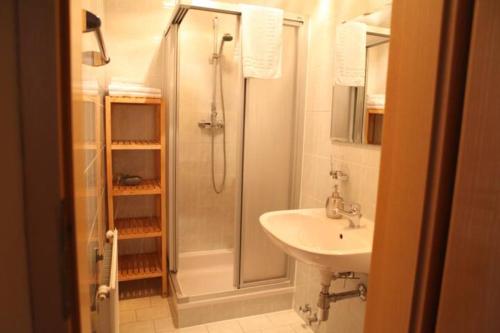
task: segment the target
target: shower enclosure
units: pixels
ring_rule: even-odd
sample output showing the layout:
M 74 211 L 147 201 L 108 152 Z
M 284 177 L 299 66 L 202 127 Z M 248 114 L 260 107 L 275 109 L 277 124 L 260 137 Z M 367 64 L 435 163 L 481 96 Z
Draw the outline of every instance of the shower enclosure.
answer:
M 270 242 L 261 229 L 258 218 L 264 212 L 298 207 L 301 165 L 303 102 L 305 22 L 298 16 L 285 16 L 283 35 L 283 59 L 282 78 L 273 80 L 247 79 L 242 76 L 240 41 L 240 14 L 236 5 L 212 3 L 208 5 L 194 7 L 181 1 L 176 7 L 163 42 L 164 88 L 169 114 L 169 266 L 176 297 L 193 300 L 291 285 L 293 278 L 293 261 Z

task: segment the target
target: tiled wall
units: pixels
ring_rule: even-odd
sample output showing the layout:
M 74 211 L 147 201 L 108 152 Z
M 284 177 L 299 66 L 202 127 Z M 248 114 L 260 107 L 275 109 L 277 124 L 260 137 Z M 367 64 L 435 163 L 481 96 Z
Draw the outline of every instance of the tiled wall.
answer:
M 179 30 L 179 87 L 177 141 L 176 184 L 177 191 L 176 204 L 179 252 L 201 251 L 232 248 L 234 241 L 234 229 L 237 192 L 238 141 L 241 136 L 241 100 L 239 84 L 241 81 L 239 60 L 233 56 L 235 42 L 229 42 L 224 45 L 223 55 L 220 59 L 223 72 L 225 115 L 226 165 L 226 177 L 224 189 L 219 195 L 212 189 L 212 138 L 210 130 L 198 128 L 198 122 L 210 120 L 213 80 L 213 67 L 208 61 L 212 53 L 213 37 L 212 20 L 217 16 L 219 28 L 219 39 L 225 32 L 235 36 L 238 30 L 238 20 L 234 15 L 195 11 L 191 11 L 186 16 Z M 223 177 L 223 130 L 217 130 L 214 140 L 214 166 L 216 183 L 219 188 Z M 220 92 L 219 83 L 217 83 L 217 104 L 218 120 L 222 121 L 222 106 L 220 102 Z
M 106 75 L 108 84 L 112 77 L 117 77 L 144 83 L 153 87 L 161 88 L 161 59 L 160 44 L 172 11 L 174 0 L 105 0 L 106 26 L 106 38 L 108 52 L 112 61 L 106 66 Z
M 112 61 L 107 67 L 107 82 L 113 77 L 122 77 L 145 83 L 154 87 L 161 88 L 161 59 L 160 44 L 164 31 L 167 27 L 175 0 L 105 0 L 106 26 L 106 45 Z M 293 12 L 305 14 L 310 14 L 316 1 L 290 0 L 219 0 L 220 2 L 239 3 L 246 3 L 278 7 Z
M 311 16 L 310 26 L 307 80 L 305 133 L 302 188 L 301 193 L 301 208 L 324 207 L 326 198 L 331 192 L 333 184 L 329 175 L 331 160 L 335 169 L 339 169 L 349 174 L 349 181 L 343 184 L 341 188 L 342 196 L 347 200 L 361 203 L 363 216 L 374 219 L 376 202 L 380 153 L 379 147 L 331 143 L 330 136 L 331 107 L 334 72 L 335 27 L 343 21 L 379 7 L 387 1 L 380 1 L 319 0 L 315 12 Z M 356 298 L 333 304 L 330 310 L 330 319 L 318 328 L 317 332 L 362 332 L 365 304 Z M 320 281 L 318 269 L 298 262 L 296 274 L 296 286 L 295 309 L 304 303 L 316 304 Z M 349 282 L 344 286 L 343 281 L 336 281 L 331 291 L 339 291 L 352 288 L 361 281 Z M 366 282 L 366 276 L 360 280 Z

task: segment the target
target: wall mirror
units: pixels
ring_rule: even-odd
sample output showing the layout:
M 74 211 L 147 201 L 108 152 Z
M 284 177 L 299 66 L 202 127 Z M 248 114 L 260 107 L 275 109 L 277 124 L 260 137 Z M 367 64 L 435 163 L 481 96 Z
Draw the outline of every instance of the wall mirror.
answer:
M 336 65 L 336 74 L 332 97 L 331 140 L 337 142 L 380 145 L 385 107 L 385 95 L 389 49 L 391 10 L 391 5 L 389 4 L 373 12 L 365 14 L 343 22 L 341 26 L 337 27 L 337 36 L 335 61 Z M 339 29 L 347 30 L 351 31 L 343 31 L 339 36 Z M 362 38 L 354 38 L 359 37 L 362 32 Z

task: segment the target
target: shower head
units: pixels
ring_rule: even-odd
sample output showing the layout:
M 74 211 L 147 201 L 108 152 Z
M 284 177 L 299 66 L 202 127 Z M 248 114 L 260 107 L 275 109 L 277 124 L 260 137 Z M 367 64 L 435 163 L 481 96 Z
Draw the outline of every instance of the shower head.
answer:
M 223 46 L 225 42 L 229 42 L 233 40 L 233 36 L 231 34 L 227 33 L 223 35 L 222 40 L 220 46 L 218 55 L 220 56 L 222 54 Z
M 233 40 L 233 36 L 231 34 L 227 33 L 223 35 L 222 40 L 224 42 L 228 42 Z

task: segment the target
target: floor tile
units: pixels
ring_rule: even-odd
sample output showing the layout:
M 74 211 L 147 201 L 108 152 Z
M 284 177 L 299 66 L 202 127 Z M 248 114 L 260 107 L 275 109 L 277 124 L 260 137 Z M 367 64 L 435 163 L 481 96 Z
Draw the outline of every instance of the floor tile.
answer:
M 139 309 L 141 308 L 150 307 L 151 306 L 150 299 L 149 297 L 146 297 L 142 298 L 138 298 L 134 299 L 122 300 L 119 303 L 119 305 L 120 311 L 131 310 Z
M 158 306 L 164 306 L 168 307 L 169 306 L 168 299 L 160 296 L 154 296 L 150 297 L 151 306 L 153 307 Z
M 260 332 L 265 333 L 295 333 L 295 332 L 291 326 L 277 326 L 279 327 L 274 327 L 266 329 L 264 329 Z
M 305 326 L 303 320 L 292 310 L 288 310 L 254 316 L 239 318 L 179 329 L 176 329 L 173 323 L 167 299 L 159 296 L 149 297 L 120 301 L 120 332 L 123 333 L 314 333 L 309 327 Z
M 119 316 L 119 320 L 120 324 L 123 324 L 136 321 L 136 315 L 135 310 L 123 310 L 125 311 L 120 311 Z
M 273 327 L 273 325 L 271 321 L 264 315 L 259 315 L 257 316 L 245 317 L 238 319 L 238 323 L 239 323 L 244 332 L 250 332 L 252 331 L 265 329 Z
M 120 333 L 155 333 L 155 331 L 153 321 L 143 321 L 139 322 L 134 322 L 122 324 L 120 326 Z
M 139 309 L 136 310 L 136 313 L 137 321 L 146 320 L 152 320 L 156 319 L 167 318 L 171 316 L 170 312 L 168 307 L 162 306 L 158 306 L 154 307 L 151 307 Z
M 274 325 L 279 326 L 283 326 L 291 324 L 299 324 L 303 323 L 303 320 L 292 310 L 287 310 L 285 311 L 281 311 L 267 314 L 267 316 Z
M 243 333 L 243 331 L 239 324 L 237 320 L 226 320 L 228 321 L 223 321 L 212 323 L 206 325 L 209 333 Z
M 198 325 L 200 326 L 195 326 L 184 328 L 179 329 L 174 332 L 183 333 L 208 333 L 208 330 L 206 326 L 204 325 Z
M 304 324 L 293 324 L 289 326 L 294 330 L 295 333 L 314 333 L 314 331 L 309 327 Z
M 154 325 L 155 327 L 156 333 L 165 333 L 172 332 L 176 331 L 172 318 L 165 318 L 163 319 L 159 319 L 154 321 Z

